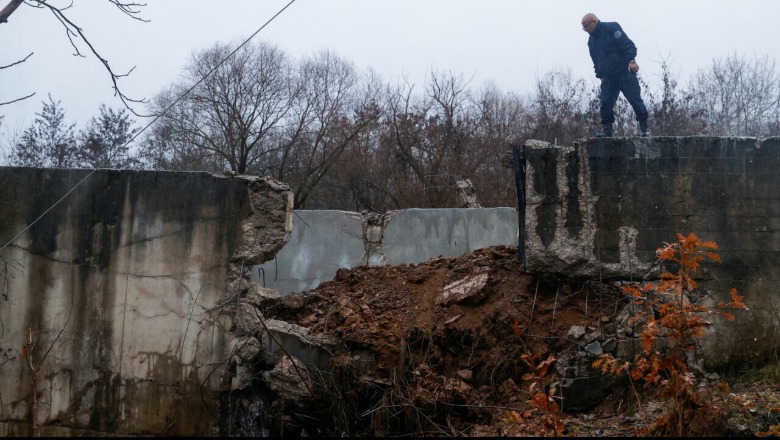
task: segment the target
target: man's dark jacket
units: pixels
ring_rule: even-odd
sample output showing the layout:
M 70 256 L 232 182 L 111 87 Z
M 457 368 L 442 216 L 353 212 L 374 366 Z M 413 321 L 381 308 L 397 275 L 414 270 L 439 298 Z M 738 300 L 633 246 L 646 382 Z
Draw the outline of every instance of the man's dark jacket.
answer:
M 588 44 L 589 50 L 594 66 L 596 77 L 600 78 L 622 72 L 627 71 L 629 62 L 635 58 L 638 50 L 634 44 L 623 31 L 619 24 L 615 22 L 601 22 L 600 20 L 588 40 Z

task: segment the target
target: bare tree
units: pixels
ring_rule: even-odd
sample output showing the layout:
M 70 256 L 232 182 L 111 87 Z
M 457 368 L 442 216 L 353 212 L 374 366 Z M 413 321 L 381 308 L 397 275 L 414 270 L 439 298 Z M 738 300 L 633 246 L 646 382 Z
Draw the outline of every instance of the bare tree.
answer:
M 369 76 L 364 82 L 352 64 L 332 52 L 324 51 L 300 63 L 298 70 L 299 91 L 289 117 L 284 139 L 278 152 L 279 158 L 275 165 L 276 176 L 290 184 L 295 189 L 295 207 L 305 207 L 313 195 L 324 197 L 331 186 L 331 172 L 341 161 L 345 151 L 358 141 L 359 136 L 379 118 L 379 110 L 376 103 L 381 87 Z
M 242 174 L 251 169 L 263 169 L 262 161 L 279 145 L 275 142 L 276 135 L 283 127 L 298 92 L 294 81 L 291 63 L 280 49 L 262 42 L 257 44 L 244 46 L 231 57 L 226 59 L 231 51 L 227 44 L 218 44 L 195 55 L 185 69 L 183 81 L 174 85 L 167 91 L 157 96 L 152 103 L 152 112 L 161 115 L 160 123 L 165 127 L 166 138 L 176 144 L 189 141 L 197 148 L 198 154 L 211 157 L 211 164 L 225 164 L 231 171 Z M 206 78 L 189 93 L 177 102 L 175 100 L 202 78 Z
M 780 116 L 780 80 L 775 63 L 766 56 L 749 59 L 745 56 L 734 53 L 723 59 L 716 59 L 709 68 L 699 70 L 691 87 L 695 106 L 703 112 L 707 125 L 707 135 L 733 135 L 766 136 L 778 134 L 778 120 Z
M 707 124 L 704 118 L 704 112 L 693 105 L 693 96 L 691 92 L 680 87 L 678 80 L 672 72 L 668 59 L 661 60 L 661 79 L 660 102 L 648 86 L 642 89 L 647 92 L 648 96 L 646 100 L 651 115 L 650 122 L 655 136 L 687 136 L 704 134 Z
M 503 93 L 493 84 L 487 83 L 472 97 L 480 115 L 480 125 L 470 148 L 474 155 L 475 169 L 467 174 L 477 189 L 479 200 L 483 206 L 516 206 L 517 192 L 514 170 L 507 164 L 511 164 L 511 145 L 523 143 L 531 131 L 531 119 L 529 115 L 531 104 L 524 97 L 511 93 Z
M 578 138 L 588 136 L 591 125 L 587 115 L 590 103 L 594 98 L 594 94 L 589 94 L 584 79 L 576 79 L 572 77 L 571 71 L 567 70 L 551 71 L 537 78 L 535 90 L 532 100 L 531 112 L 533 120 L 533 130 L 531 134 L 533 138 L 564 144 L 569 144 Z
M 139 151 L 139 157 L 146 167 L 158 170 L 181 171 L 195 170 L 214 171 L 228 169 L 226 162 L 209 151 L 199 148 L 188 133 L 182 132 L 176 128 L 176 120 L 165 118 L 158 121 L 147 130 Z M 172 102 L 175 97 L 165 96 L 170 94 L 171 90 L 159 94 L 154 101 L 161 102 Z
M 92 40 L 88 38 L 82 27 L 70 19 L 69 11 L 73 6 L 73 1 L 58 2 L 54 0 L 11 0 L 0 12 L 0 23 L 6 23 L 14 12 L 23 4 L 30 7 L 50 12 L 64 29 L 76 56 L 85 57 L 84 49 L 98 59 L 110 76 L 114 91 L 128 109 L 137 115 L 129 103 L 139 103 L 144 101 L 130 98 L 122 92 L 118 85 L 118 80 L 131 72 L 134 68 L 125 73 L 117 73 L 94 46 Z M 140 17 L 140 8 L 146 4 L 117 0 L 104 0 L 114 6 L 123 14 L 135 20 L 146 21 Z M 0 102 L 1 106 L 32 97 L 34 93 L 4 102 Z M 12 67 L 25 61 L 34 54 L 31 53 L 24 58 L 13 63 L 0 67 L 0 69 Z M 80 47 L 78 40 L 86 47 Z
M 273 175 L 290 184 L 295 192 L 295 206 L 300 208 L 312 204 L 322 206 L 311 198 L 325 196 L 331 173 L 349 147 L 356 142 L 362 131 L 379 117 L 376 102 L 380 88 L 375 81 L 364 81 L 352 64 L 331 52 L 325 51 L 294 64 L 278 47 L 262 42 L 245 46 L 228 59 L 229 48 L 221 43 L 195 55 L 185 70 L 184 81 L 157 96 L 153 102 L 153 111 L 162 116 L 142 145 L 142 156 L 154 168 L 203 166 L 210 171 L 228 170 L 241 174 Z M 188 94 L 183 95 L 191 83 L 199 84 Z
M 473 178 L 486 154 L 474 147 L 487 120 L 480 105 L 479 99 L 475 99 L 468 89 L 469 83 L 460 75 L 450 72 L 431 72 L 420 95 L 414 93 L 414 85 L 406 82 L 388 86 L 386 97 L 387 116 L 384 121 L 385 129 L 381 139 L 381 148 L 386 156 L 388 165 L 394 167 L 386 171 L 388 175 L 386 182 L 376 182 L 384 187 L 384 193 L 393 196 L 385 200 L 396 204 L 389 209 L 398 209 L 412 207 L 455 207 L 461 205 L 456 184 L 461 179 L 471 179 L 479 187 L 479 182 Z
M 395 202 L 399 204 L 390 209 L 410 208 L 409 201 L 416 200 L 421 204 L 417 207 L 429 207 L 437 203 L 439 189 L 428 190 L 428 176 L 444 174 L 439 165 L 441 161 L 441 152 L 434 149 L 428 136 L 429 124 L 436 122 L 431 115 L 433 104 L 429 98 L 423 98 L 413 93 L 415 85 L 405 82 L 388 86 L 386 99 L 387 114 L 385 134 L 382 138 L 383 142 L 382 149 L 393 153 L 390 162 L 395 169 L 387 183 L 386 192 L 394 195 Z

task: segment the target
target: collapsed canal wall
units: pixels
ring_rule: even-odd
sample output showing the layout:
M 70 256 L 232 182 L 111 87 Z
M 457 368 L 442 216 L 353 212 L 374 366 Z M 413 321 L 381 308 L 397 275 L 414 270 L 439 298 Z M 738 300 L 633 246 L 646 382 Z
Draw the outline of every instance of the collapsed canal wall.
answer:
M 414 263 L 438 256 L 456 256 L 480 246 L 517 243 L 527 270 L 558 279 L 643 280 L 658 276 L 654 250 L 680 234 L 694 233 L 719 245 L 720 263 L 705 264 L 698 277 L 711 305 L 723 299 L 732 286 L 743 294 L 750 310 L 739 312 L 734 323 L 713 318 L 703 345 L 709 367 L 765 358 L 776 352 L 780 302 L 776 291 L 780 245 L 780 139 L 687 137 L 587 139 L 563 148 L 534 140 L 512 149 L 519 172 L 519 209 L 406 210 L 381 217 L 330 211 L 318 213 L 349 240 L 311 241 L 323 232 L 309 227 L 296 231 L 290 187 L 271 178 L 143 171 L 81 170 L 0 167 L 0 373 L 0 433 L 4 435 L 67 435 L 105 433 L 132 435 L 218 435 L 219 394 L 246 386 L 247 359 L 271 347 L 268 338 L 255 338 L 258 305 L 278 295 L 268 282 L 286 282 L 292 292 L 326 280 L 340 266 Z M 327 266 L 323 272 L 308 266 L 305 277 L 290 268 L 303 263 Z M 296 246 L 311 245 L 305 259 L 296 260 Z M 297 332 L 267 321 L 267 332 Z M 298 220 L 317 218 L 317 212 L 307 210 Z

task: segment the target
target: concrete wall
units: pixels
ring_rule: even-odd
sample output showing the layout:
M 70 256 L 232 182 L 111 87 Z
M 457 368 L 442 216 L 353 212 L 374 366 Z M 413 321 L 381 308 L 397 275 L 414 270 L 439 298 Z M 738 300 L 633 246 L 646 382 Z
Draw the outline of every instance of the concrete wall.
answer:
M 384 215 L 337 211 L 294 211 L 292 233 L 289 241 L 279 252 L 274 259 L 253 268 L 253 280 L 267 287 L 277 289 L 282 295 L 309 290 L 333 278 L 339 268 L 352 268 L 360 265 L 417 264 L 434 258 L 459 256 L 474 250 L 495 245 L 518 245 L 518 216 L 515 208 L 470 208 L 466 209 L 412 209 L 390 212 Z
M 292 193 L 286 185 L 269 178 L 227 177 L 208 174 L 13 168 L 0 168 L 0 313 L 0 435 L 107 433 L 151 435 L 216 435 L 217 396 L 222 391 L 241 388 L 227 377 L 240 366 L 230 346 L 259 337 L 250 319 L 267 293 L 258 284 L 288 293 L 308 290 L 333 277 L 338 268 L 369 264 L 416 264 L 432 258 L 457 256 L 481 247 L 522 242 L 528 270 L 561 277 L 638 279 L 653 274 L 654 250 L 680 233 L 694 232 L 702 239 L 718 242 L 723 263 L 706 265 L 700 284 L 722 296 L 731 286 L 743 293 L 752 311 L 737 314 L 738 321 L 712 327 L 704 349 L 713 366 L 765 356 L 775 352 L 780 312 L 776 291 L 780 245 L 780 139 L 690 137 L 590 139 L 566 148 L 532 141 L 521 149 L 524 163 L 522 233 L 518 238 L 518 212 L 511 208 L 408 210 L 379 215 L 329 211 L 291 211 Z
M 231 264 L 248 258 L 256 265 L 278 250 L 289 231 L 284 216 L 292 205 L 290 189 L 260 178 L 230 178 L 203 173 L 175 173 L 99 170 L 90 175 L 88 170 L 0 168 L 0 244 L 5 246 L 0 258 L 0 435 L 80 435 L 95 432 L 144 435 L 216 435 L 217 394 L 223 387 L 221 369 L 227 356 L 225 319 L 218 302 L 226 297 L 229 281 L 237 276 Z M 257 221 L 256 208 L 267 222 Z M 73 187 L 75 191 L 57 203 Z
M 287 291 L 304 291 L 332 278 L 338 268 L 360 265 L 416 263 L 440 256 L 450 257 L 495 244 L 517 244 L 518 212 L 512 208 L 482 209 L 409 210 L 377 215 L 330 211 L 293 211 L 290 187 L 269 178 L 216 176 L 206 173 L 173 173 L 103 170 L 99 171 L 0 167 L 0 316 L 0 435 L 99 435 L 103 434 L 207 436 L 219 434 L 220 393 L 232 393 L 252 386 L 247 361 L 255 358 L 253 339 L 264 340 L 258 325 L 257 305 L 276 294 L 253 282 L 262 266 L 266 284 Z
M 775 352 L 777 346 L 780 303 L 777 286 L 780 266 L 780 139 L 688 137 L 586 139 L 570 147 L 555 147 L 543 142 L 529 141 L 522 150 L 525 162 L 525 196 L 527 207 L 523 210 L 527 269 L 533 271 L 556 274 L 565 278 L 606 278 L 637 279 L 652 276 L 656 250 L 666 242 L 676 241 L 676 233 L 695 233 L 700 239 L 718 243 L 721 263 L 704 264 L 700 285 L 716 293 L 714 300 L 723 300 L 730 287 L 736 287 L 752 311 L 740 313 L 734 325 L 716 320 L 705 343 L 708 363 L 712 366 L 765 357 Z

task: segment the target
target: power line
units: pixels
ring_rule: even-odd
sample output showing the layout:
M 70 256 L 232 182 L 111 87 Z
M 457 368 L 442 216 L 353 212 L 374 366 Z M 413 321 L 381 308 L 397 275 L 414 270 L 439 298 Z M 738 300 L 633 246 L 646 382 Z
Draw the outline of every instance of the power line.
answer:
M 86 176 L 65 193 L 65 194 L 4 245 L 0 249 L 0 253 L 34 225 L 49 212 L 58 205 L 97 171 L 112 159 L 118 152 L 135 140 L 135 139 L 169 111 L 187 95 L 199 85 L 231 57 L 243 47 L 268 25 L 297 0 L 290 0 L 289 2 L 247 38 L 200 79 L 176 99 L 167 107 L 132 137 L 121 147 L 114 154 L 110 155 Z

